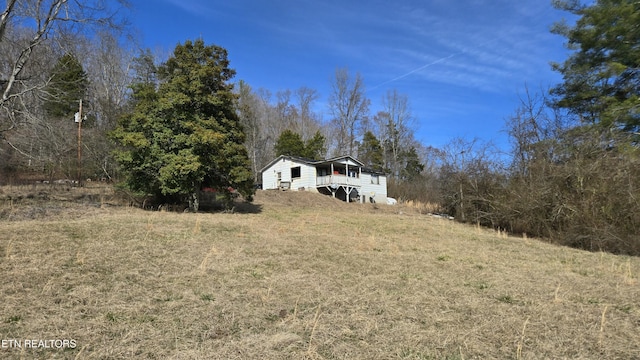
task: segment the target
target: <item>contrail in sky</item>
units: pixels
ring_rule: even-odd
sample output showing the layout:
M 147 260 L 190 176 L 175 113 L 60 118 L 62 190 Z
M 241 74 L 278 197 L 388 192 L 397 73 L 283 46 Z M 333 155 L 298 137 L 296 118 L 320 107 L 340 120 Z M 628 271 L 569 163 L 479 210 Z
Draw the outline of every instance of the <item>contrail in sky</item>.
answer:
M 467 50 L 463 50 L 458 52 L 450 54 L 451 55 L 436 60 L 430 63 L 421 66 L 404 74 L 390 80 L 381 83 L 367 90 L 373 90 L 382 86 L 396 81 L 404 78 L 412 74 L 420 71 L 426 68 L 431 66 L 445 61 L 457 55 L 461 55 L 469 51 Z M 479 44 L 477 47 L 481 47 L 490 43 L 495 42 L 498 38 L 492 39 Z
M 419 67 L 404 74 L 392 79 L 379 84 L 369 89 L 372 90 L 387 84 L 404 78 L 412 74 L 422 70 L 426 68 L 444 61 L 453 57 L 461 53 L 455 53 L 457 54 L 452 54 L 446 57 L 441 58 L 432 62 Z

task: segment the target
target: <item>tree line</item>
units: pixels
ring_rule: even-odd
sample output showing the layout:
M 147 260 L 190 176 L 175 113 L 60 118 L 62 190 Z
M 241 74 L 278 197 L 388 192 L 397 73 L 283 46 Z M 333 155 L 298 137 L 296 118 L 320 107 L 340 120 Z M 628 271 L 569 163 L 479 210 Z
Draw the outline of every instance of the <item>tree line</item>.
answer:
M 8 0 L 0 18 L 0 149 L 0 179 L 6 182 L 21 177 L 54 179 L 75 177 L 78 171 L 76 128 L 73 115 L 80 109 L 79 100 L 83 100 L 85 116 L 82 151 L 86 174 L 100 178 L 114 179 L 117 174 L 117 167 L 110 154 L 113 147 L 106 135 L 114 127 L 118 117 L 126 110 L 130 86 L 131 49 L 120 40 L 126 33 L 126 19 L 117 16 L 121 10 L 129 5 L 123 0 L 108 2 L 93 0 L 80 2 L 63 0 L 35 1 Z
M 553 5 L 578 17 L 576 24 L 556 23 L 551 31 L 565 38 L 572 53 L 564 62 L 551 65 L 564 79 L 549 90 L 525 91 L 519 105 L 504 123 L 512 145 L 508 156 L 481 139 L 453 139 L 443 148 L 428 147 L 414 138 L 417 119 L 412 115 L 409 97 L 393 89 L 378 100 L 381 110 L 373 114 L 362 76 L 345 68 L 337 68 L 331 81 L 325 120 L 316 103 L 320 96 L 317 90 L 305 86 L 277 91 L 252 88 L 248 83 L 238 80 L 223 48 L 197 40 L 180 43 L 169 56 L 159 56 L 148 50 L 136 50 L 133 41 L 123 41 L 126 19 L 117 17 L 126 2 L 70 2 L 63 0 L 27 2 L 9 0 L 0 18 L 0 181 L 8 182 L 23 179 L 91 178 L 123 182 L 130 190 L 154 196 L 164 202 L 186 202 L 193 211 L 198 209 L 202 187 L 214 188 L 230 200 L 235 192 L 250 200 L 260 179 L 260 169 L 279 154 L 318 159 L 348 154 L 360 159 L 368 168 L 388 174 L 390 197 L 434 203 L 458 220 L 546 238 L 552 241 L 586 249 L 640 254 L 640 199 L 640 87 L 639 4 L 629 0 L 600 0 L 586 6 L 576 0 L 555 0 Z M 76 140 L 76 119 L 82 127 L 82 143 Z
M 576 16 L 578 20 L 573 27 L 564 22 L 556 23 L 551 31 L 566 38 L 568 48 L 573 52 L 564 62 L 551 64 L 563 77 L 563 81 L 549 90 L 532 93 L 527 90 L 521 99 L 521 104 L 507 120 L 505 126 L 512 145 L 508 160 L 503 160 L 487 143 L 458 139 L 444 149 L 445 157 L 440 168 L 440 204 L 460 221 L 502 228 L 511 232 L 543 237 L 557 243 L 590 250 L 640 255 L 640 92 L 640 33 L 637 25 L 640 18 L 640 2 L 624 0 L 602 0 L 586 5 L 570 0 L 564 1 L 556 0 L 553 5 Z

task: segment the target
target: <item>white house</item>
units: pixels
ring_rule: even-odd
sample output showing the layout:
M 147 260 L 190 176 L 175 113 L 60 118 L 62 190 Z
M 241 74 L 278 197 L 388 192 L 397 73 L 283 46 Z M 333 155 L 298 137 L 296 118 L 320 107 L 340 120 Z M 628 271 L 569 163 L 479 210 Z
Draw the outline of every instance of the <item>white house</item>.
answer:
M 385 174 L 365 167 L 363 163 L 350 156 L 343 156 L 325 160 L 313 160 L 290 156 L 281 155 L 262 169 L 262 190 L 274 189 L 317 192 L 335 197 L 345 201 L 351 201 L 387 203 L 387 182 Z

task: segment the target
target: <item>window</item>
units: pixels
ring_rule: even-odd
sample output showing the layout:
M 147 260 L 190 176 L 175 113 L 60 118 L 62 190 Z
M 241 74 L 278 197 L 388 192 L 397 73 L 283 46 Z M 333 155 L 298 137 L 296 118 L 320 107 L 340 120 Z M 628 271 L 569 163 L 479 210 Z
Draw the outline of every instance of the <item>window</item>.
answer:
M 371 175 L 371 184 L 375 184 L 377 185 L 381 184 L 379 182 L 379 176 L 377 175 Z
M 301 167 L 299 166 L 297 167 L 295 167 L 291 168 L 291 177 L 292 179 L 296 178 L 300 178 L 301 176 Z

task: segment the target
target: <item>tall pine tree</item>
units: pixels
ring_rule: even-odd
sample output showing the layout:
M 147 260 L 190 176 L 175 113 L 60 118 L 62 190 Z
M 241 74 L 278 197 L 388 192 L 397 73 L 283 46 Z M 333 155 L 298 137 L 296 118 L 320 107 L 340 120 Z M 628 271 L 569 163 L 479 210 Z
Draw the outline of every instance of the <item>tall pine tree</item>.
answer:
M 366 166 L 376 171 L 384 171 L 384 155 L 382 146 L 380 142 L 376 137 L 371 131 L 367 131 L 363 136 L 363 140 L 359 147 L 359 160 L 363 162 Z
M 67 53 L 60 58 L 54 67 L 51 74 L 51 80 L 46 89 L 46 99 L 44 104 L 44 108 L 48 115 L 57 118 L 68 117 L 72 118 L 73 114 L 78 111 L 79 105 L 79 100 L 84 98 L 88 85 L 87 75 L 79 61 L 73 54 Z
M 565 109 L 578 116 L 583 123 L 599 124 L 608 127 L 616 127 L 633 132 L 640 132 L 640 31 L 638 25 L 640 21 L 640 3 L 636 0 L 598 0 L 587 6 L 576 0 L 556 0 L 553 5 L 580 17 L 574 27 L 563 22 L 556 24 L 552 31 L 567 38 L 569 47 L 573 52 L 564 63 L 553 65 L 555 70 L 563 75 L 564 81 L 552 90 L 556 107 Z

